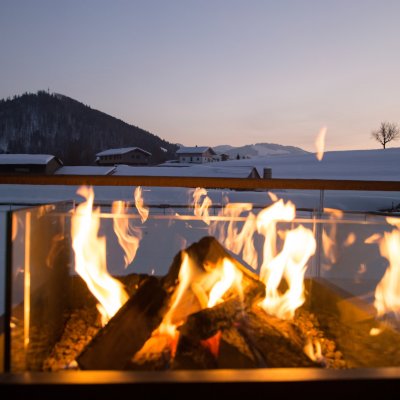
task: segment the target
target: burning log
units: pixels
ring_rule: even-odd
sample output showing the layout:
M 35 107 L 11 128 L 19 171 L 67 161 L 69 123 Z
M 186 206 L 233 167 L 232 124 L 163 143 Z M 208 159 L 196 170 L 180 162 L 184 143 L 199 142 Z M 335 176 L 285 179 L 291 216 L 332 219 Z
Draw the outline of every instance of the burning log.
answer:
M 133 296 L 126 302 L 112 319 L 98 333 L 83 351 L 77 358 L 77 362 L 80 368 L 86 370 L 101 370 L 106 369 L 111 370 L 122 369 L 133 354 L 137 352 L 151 335 L 153 331 L 160 323 L 162 319 L 163 308 L 167 296 L 158 279 L 154 277 L 150 277 L 144 281 Z
M 154 335 L 133 358 L 127 366 L 128 369 L 164 369 L 173 362 L 172 369 L 181 362 L 174 358 L 176 349 L 183 364 L 193 367 L 215 367 L 215 356 L 205 350 L 205 348 L 199 341 L 203 337 L 208 338 L 222 329 L 226 324 L 231 325 L 232 321 L 248 307 L 261 300 L 265 292 L 265 286 L 256 275 L 246 268 L 220 245 L 217 240 L 212 237 L 205 237 L 198 242 L 193 244 L 175 257 L 167 275 L 162 279 L 163 287 L 171 296 L 170 310 L 163 324 L 174 327 L 183 324 L 183 331 L 179 327 L 175 339 L 168 334 L 157 331 Z M 229 263 L 231 274 L 231 280 L 223 292 L 224 303 L 199 311 L 209 306 L 212 289 L 222 278 L 224 261 Z M 240 277 L 240 288 L 234 285 L 235 276 Z
M 179 344 L 176 356 L 177 362 L 181 367 L 190 368 L 193 364 L 193 360 L 187 354 L 189 349 L 198 349 L 201 342 L 212 339 L 220 331 L 219 351 L 214 354 L 218 368 L 232 367 L 239 368 L 274 367 L 322 367 L 321 363 L 313 362 L 304 352 L 305 338 L 292 322 L 267 315 L 264 311 L 256 306 L 246 310 L 236 301 L 227 301 L 212 308 L 203 310 L 189 316 L 185 324 L 180 327 L 180 341 L 185 343 L 183 357 Z M 208 368 L 204 364 L 202 368 Z M 189 364 L 184 362 L 190 360 Z
M 207 236 L 188 247 L 185 251 L 188 255 L 192 263 L 196 265 L 201 271 L 206 272 L 215 265 L 220 265 L 225 258 L 232 262 L 236 269 L 243 274 L 242 280 L 243 300 L 247 303 L 253 303 L 254 301 L 263 297 L 265 293 L 265 285 L 259 279 L 258 275 L 252 272 L 249 268 L 245 267 L 245 262 L 239 259 L 227 250 L 212 236 Z M 167 275 L 162 280 L 165 288 L 174 288 L 178 279 L 180 268 L 182 264 L 183 253 L 181 251 L 174 259 Z M 223 297 L 228 298 L 230 293 Z

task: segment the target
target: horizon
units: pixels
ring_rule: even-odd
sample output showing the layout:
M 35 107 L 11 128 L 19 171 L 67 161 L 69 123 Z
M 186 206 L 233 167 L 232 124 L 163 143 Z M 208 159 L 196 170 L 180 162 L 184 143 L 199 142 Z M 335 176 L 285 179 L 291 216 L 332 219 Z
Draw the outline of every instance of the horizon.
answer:
M 400 10 L 400 3 L 393 0 L 340 0 L 323 3 L 311 0 L 278 2 L 254 0 L 248 2 L 237 0 L 203 1 L 124 1 L 88 0 L 84 2 L 38 0 L 34 2 L 3 0 L 0 18 L 0 42 L 2 49 L 0 99 L 45 90 L 65 95 L 130 124 L 150 132 L 171 143 L 181 143 L 187 146 L 204 145 L 213 147 L 226 144 L 236 147 L 259 143 L 270 143 L 297 147 L 315 153 L 315 140 L 322 126 L 327 126 L 325 151 L 381 149 L 380 144 L 371 138 L 371 133 L 383 121 L 400 122 L 400 105 L 398 72 L 400 68 L 399 42 L 400 26 L 396 20 Z M 397 146 L 393 141 L 388 148 Z

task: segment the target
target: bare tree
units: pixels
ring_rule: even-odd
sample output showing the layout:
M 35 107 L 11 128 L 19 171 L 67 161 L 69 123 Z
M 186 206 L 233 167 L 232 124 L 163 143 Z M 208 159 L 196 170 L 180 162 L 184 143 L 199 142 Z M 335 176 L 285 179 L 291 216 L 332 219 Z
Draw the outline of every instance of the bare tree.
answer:
M 393 140 L 396 140 L 400 138 L 400 130 L 396 123 L 382 122 L 379 129 L 372 132 L 372 137 L 380 143 L 383 147 L 383 149 L 385 149 L 387 143 Z

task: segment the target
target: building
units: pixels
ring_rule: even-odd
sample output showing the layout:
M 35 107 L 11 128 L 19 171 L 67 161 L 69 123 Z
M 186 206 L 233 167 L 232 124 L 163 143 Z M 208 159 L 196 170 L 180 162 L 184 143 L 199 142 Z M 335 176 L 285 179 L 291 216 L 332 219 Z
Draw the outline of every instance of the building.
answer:
M 113 165 L 117 164 L 134 165 L 148 165 L 152 154 L 138 147 L 129 147 L 126 148 L 109 149 L 96 154 L 96 163 L 99 165 Z
M 29 174 L 51 175 L 55 173 L 63 164 L 59 158 L 53 155 L 43 154 L 0 154 L 0 174 Z
M 203 146 L 196 146 L 194 147 L 181 147 L 176 153 L 180 163 L 192 163 L 201 164 L 215 161 L 214 158 L 217 154 L 211 147 Z

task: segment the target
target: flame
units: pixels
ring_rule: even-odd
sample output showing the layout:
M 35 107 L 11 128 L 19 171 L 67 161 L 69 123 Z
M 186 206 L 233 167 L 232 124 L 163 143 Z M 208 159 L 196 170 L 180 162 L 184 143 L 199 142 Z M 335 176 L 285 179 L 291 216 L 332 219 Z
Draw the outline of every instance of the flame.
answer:
M 300 225 L 287 233 L 282 251 L 265 266 L 264 279 L 266 286 L 266 296 L 260 305 L 267 313 L 274 315 L 282 319 L 288 319 L 293 318 L 296 309 L 302 305 L 305 301 L 304 288 L 304 276 L 309 258 L 315 253 L 316 247 L 316 242 L 312 231 Z M 279 286 L 283 278 L 285 279 L 288 287 L 284 293 L 280 293 Z
M 334 239 L 330 236 L 328 234 L 325 229 L 323 229 L 322 234 L 322 241 L 323 249 L 324 253 L 330 262 L 330 263 L 334 264 L 336 261 L 336 243 Z
M 75 255 L 75 270 L 84 280 L 92 293 L 99 302 L 98 308 L 102 316 L 102 321 L 105 325 L 108 321 L 128 299 L 128 295 L 125 291 L 121 282 L 115 279 L 107 272 L 106 261 L 106 242 L 105 237 L 99 237 L 98 233 L 100 225 L 100 212 L 99 208 L 93 209 L 94 193 L 93 188 L 83 186 L 78 189 L 77 193 L 87 199 L 78 206 L 73 214 L 71 223 L 72 245 Z
M 142 196 L 142 190 L 140 186 L 139 186 L 135 189 L 134 193 L 135 205 L 139 213 L 141 218 L 141 222 L 143 223 L 147 220 L 149 213 L 149 209 L 145 207 L 144 206 L 144 202 Z
M 256 220 L 257 232 L 265 236 L 263 250 L 263 262 L 261 266 L 261 270 L 260 277 L 264 282 L 268 281 L 269 269 L 268 265 L 275 256 L 276 254 L 276 223 L 279 221 L 292 221 L 295 217 L 295 205 L 289 201 L 285 204 L 281 198 L 280 200 L 269 207 L 262 210 L 258 215 Z
M 132 262 L 136 255 L 142 235 L 141 231 L 136 228 L 131 228 L 129 225 L 129 220 L 124 217 L 128 209 L 127 204 L 123 201 L 114 201 L 112 204 L 112 212 L 114 216 L 113 223 L 114 230 L 117 236 L 119 243 L 123 249 L 125 253 L 124 258 L 125 264 L 125 268 Z
M 324 228 L 322 232 L 322 240 L 323 250 L 325 255 L 331 264 L 336 263 L 337 259 L 337 240 L 336 236 L 337 232 L 337 228 L 336 223 L 332 223 L 328 231 Z M 337 219 L 341 219 L 343 216 L 343 211 L 337 209 L 329 208 L 324 208 L 324 212 L 330 213 L 329 220 Z M 328 269 L 330 269 L 331 265 L 324 266 Z M 355 238 L 354 233 L 349 236 L 354 235 L 354 240 Z M 350 237 L 350 241 L 353 239 Z
M 278 197 L 275 193 L 271 192 L 268 192 L 268 195 L 273 202 L 274 202 L 278 201 Z
M 215 283 L 211 290 L 209 294 L 209 298 L 207 306 L 212 307 L 218 303 L 222 301 L 222 297 L 233 284 L 239 273 L 232 262 L 228 259 L 224 258 L 222 262 L 222 275 L 220 280 Z M 239 279 L 241 281 L 241 274 Z
M 353 233 L 349 233 L 349 234 L 345 240 L 343 244 L 346 247 L 348 247 L 354 244 L 356 240 L 356 235 L 352 232 Z
M 319 161 L 321 161 L 324 155 L 325 147 L 325 141 L 327 129 L 327 127 L 322 127 L 319 132 L 317 136 L 315 141 L 315 145 L 317 150 L 316 157 Z
M 241 294 L 241 286 L 242 274 L 229 259 L 225 258 L 215 264 L 210 263 L 203 265 L 201 269 L 192 261 L 187 253 L 183 252 L 182 260 L 178 277 L 178 284 L 172 299 L 171 304 L 160 325 L 152 334 L 150 341 L 138 353 L 159 351 L 160 344 L 153 344 L 161 341 L 161 347 L 169 348 L 172 359 L 175 355 L 179 339 L 179 332 L 178 328 L 185 322 L 188 315 L 192 313 L 208 307 L 212 307 L 217 304 L 223 301 L 222 297 L 231 287 L 235 287 Z M 218 352 L 220 336 L 218 334 L 214 337 L 201 342 L 216 356 Z M 197 305 L 192 304 L 194 299 Z
M 305 354 L 313 361 L 318 362 L 322 362 L 324 359 L 322 355 L 322 349 L 320 341 L 317 339 L 312 340 L 308 337 L 306 344 L 303 349 Z
M 212 203 L 211 199 L 207 196 L 207 191 L 203 188 L 201 188 L 197 187 L 194 192 L 193 194 L 194 204 L 194 215 L 202 218 L 204 222 L 208 225 L 210 224 L 209 212 L 208 210 Z M 204 198 L 200 206 L 200 200 L 203 195 L 205 197 Z
M 396 229 L 391 232 L 385 232 L 383 237 L 379 244 L 380 254 L 389 261 L 389 265 L 384 274 L 381 280 L 378 284 L 375 290 L 375 296 L 374 305 L 377 311 L 377 316 L 382 316 L 390 312 L 394 314 L 396 318 L 400 318 L 400 229 Z
M 364 243 L 367 244 L 380 243 L 378 242 L 382 239 L 382 235 L 378 233 L 375 233 L 373 234 L 364 240 Z
M 243 260 L 254 269 L 257 269 L 258 258 L 252 238 L 256 230 L 256 216 L 251 212 L 252 208 L 252 204 L 248 203 L 228 203 L 225 207 L 219 214 L 219 216 L 228 217 L 230 223 L 217 223 L 210 225 L 209 233 L 216 236 L 219 241 L 229 250 L 240 256 L 241 255 Z M 244 212 L 250 212 L 240 230 L 236 219 Z

